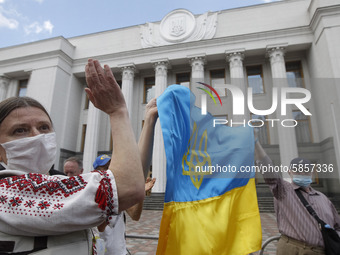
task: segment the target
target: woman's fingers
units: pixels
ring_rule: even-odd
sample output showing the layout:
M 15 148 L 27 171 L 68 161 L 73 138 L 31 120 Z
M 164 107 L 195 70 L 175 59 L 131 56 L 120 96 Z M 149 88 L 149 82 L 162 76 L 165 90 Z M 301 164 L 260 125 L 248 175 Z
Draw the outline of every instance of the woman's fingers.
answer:
M 94 87 L 92 86 L 97 86 L 100 82 L 100 80 L 98 76 L 98 73 L 93 60 L 91 59 L 89 59 L 85 70 L 86 72 L 86 79 L 88 83 L 89 88 L 91 89 Z
M 93 62 L 95 70 L 96 70 L 96 73 L 99 80 L 98 85 L 100 86 L 105 85 L 106 81 L 107 83 L 106 76 L 104 70 L 101 66 L 98 60 L 94 60 Z
M 121 91 L 109 66 L 105 64 L 103 69 L 97 60 L 88 59 L 88 63 L 85 67 L 86 79 L 88 86 L 85 90 L 90 100 L 94 105 L 94 106 L 108 114 L 111 114 L 119 109 L 126 108 L 124 97 Z

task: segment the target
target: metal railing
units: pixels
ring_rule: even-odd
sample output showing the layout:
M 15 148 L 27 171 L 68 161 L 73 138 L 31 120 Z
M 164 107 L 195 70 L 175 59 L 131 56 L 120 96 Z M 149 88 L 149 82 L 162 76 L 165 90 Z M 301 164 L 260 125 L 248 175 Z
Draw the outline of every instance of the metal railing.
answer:
M 145 239 L 158 240 L 158 236 L 141 235 L 140 235 L 126 235 L 126 238 L 141 239 Z
M 275 241 L 279 240 L 281 236 L 279 234 L 278 236 L 274 236 L 267 239 L 262 245 L 261 249 L 258 253 L 258 255 L 263 255 L 265 249 L 267 245 L 274 241 Z

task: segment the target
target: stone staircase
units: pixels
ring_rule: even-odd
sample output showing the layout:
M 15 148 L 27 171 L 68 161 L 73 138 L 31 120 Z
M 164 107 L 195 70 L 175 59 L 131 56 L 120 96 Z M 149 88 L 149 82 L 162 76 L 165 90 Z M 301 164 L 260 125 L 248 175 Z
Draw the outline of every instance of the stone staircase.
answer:
M 162 211 L 164 206 L 164 193 L 151 193 L 151 195 L 145 197 L 143 206 L 143 210 L 158 210 Z
M 258 204 L 260 213 L 274 213 L 274 206 L 273 197 L 258 197 Z
M 273 197 L 269 188 L 266 184 L 257 184 L 256 187 L 258 201 L 259 211 L 262 212 L 269 213 L 273 213 L 274 211 L 274 202 Z

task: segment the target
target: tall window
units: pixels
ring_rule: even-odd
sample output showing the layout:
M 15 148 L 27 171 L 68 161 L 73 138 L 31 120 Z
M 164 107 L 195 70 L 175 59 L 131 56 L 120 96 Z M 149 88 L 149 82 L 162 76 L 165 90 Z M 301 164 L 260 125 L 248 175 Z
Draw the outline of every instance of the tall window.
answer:
M 293 114 L 293 118 L 297 121 L 297 125 L 295 128 L 297 143 L 306 143 L 313 142 L 312 137 L 312 132 L 311 127 L 310 120 L 309 116 L 304 115 L 300 110 L 295 110 L 291 113 Z
M 28 79 L 22 79 L 24 80 L 19 80 L 18 93 L 16 94 L 20 97 L 26 96 L 27 90 Z
M 287 62 L 286 65 L 286 70 L 288 85 L 291 87 L 297 87 L 304 88 L 303 75 L 301 61 L 296 61 L 292 62 Z
M 85 97 L 85 101 L 84 110 L 85 110 L 89 109 L 89 102 L 90 102 L 88 97 L 86 93 Z
M 185 73 L 177 73 L 176 76 L 176 84 L 177 84 L 190 88 L 190 81 L 191 73 L 189 72 Z
M 223 69 L 220 69 L 216 70 L 210 70 L 210 85 L 214 88 L 216 88 L 217 93 L 221 96 L 226 96 L 226 89 L 222 88 L 218 88 L 219 85 L 221 85 L 225 84 L 225 70 Z
M 119 86 L 121 90 L 122 87 L 122 80 L 116 80 L 116 81 Z
M 270 143 L 269 132 L 268 123 L 266 120 L 266 116 L 251 114 L 251 118 L 252 120 L 251 125 L 255 127 L 258 131 L 258 135 L 259 141 L 261 144 L 268 144 Z
M 86 130 L 87 126 L 85 123 L 82 127 L 82 131 L 81 146 L 80 151 L 83 152 L 84 152 L 85 142 L 86 134 Z
M 148 103 L 151 99 L 155 97 L 155 77 L 148 77 L 144 78 L 144 94 L 143 103 Z
M 110 142 L 109 149 L 112 153 L 113 151 L 113 144 L 112 133 L 110 130 Z
M 264 93 L 263 79 L 262 66 L 260 65 L 256 66 L 250 66 L 246 67 L 247 77 L 248 82 L 248 86 L 252 88 L 253 94 L 260 94 Z

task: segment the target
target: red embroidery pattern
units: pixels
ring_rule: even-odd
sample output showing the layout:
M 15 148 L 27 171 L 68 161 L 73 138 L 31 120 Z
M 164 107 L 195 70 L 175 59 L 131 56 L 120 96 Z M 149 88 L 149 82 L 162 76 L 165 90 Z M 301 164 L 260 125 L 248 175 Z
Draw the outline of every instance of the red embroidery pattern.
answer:
M 4 186 L 8 189 L 13 189 L 11 190 L 19 189 L 20 191 L 24 190 L 25 191 L 44 194 L 48 193 L 50 195 L 55 194 L 55 195 L 67 197 L 80 190 L 84 188 L 87 184 L 81 176 L 76 176 L 61 180 L 51 180 L 40 174 L 34 174 L 30 173 L 25 175 L 11 177 L 0 180 L 0 187 Z
M 85 188 L 87 184 L 81 176 L 77 176 L 63 179 L 37 174 L 30 173 L 25 175 L 11 177 L 0 179 L 0 192 L 2 193 L 0 196 L 0 212 L 16 214 L 21 214 L 33 216 L 39 216 L 50 217 L 54 210 L 60 210 L 65 205 L 58 200 L 64 197 L 68 197 Z
M 26 201 L 27 202 L 23 205 L 26 207 L 30 207 L 29 208 L 35 207 L 34 206 L 36 203 L 36 201 L 32 200 L 34 201 L 31 200 L 30 200 Z
M 53 209 L 57 210 L 58 209 L 59 210 L 65 205 L 62 203 L 58 203 L 54 205 L 53 208 Z
M 10 206 L 15 207 L 16 205 L 16 207 L 20 206 L 21 202 L 22 204 L 23 198 L 16 197 L 12 197 L 9 202 L 10 202 L 9 205 Z
M 0 203 L 5 204 L 7 203 L 7 196 L 5 195 L 1 195 L 0 198 Z
M 95 201 L 97 203 L 99 208 L 106 211 L 107 218 L 106 220 L 108 223 L 110 219 L 111 220 L 114 210 L 114 206 L 113 193 L 111 181 L 107 172 L 108 171 L 95 170 L 92 172 L 97 172 L 104 177 L 100 182 L 100 184 L 97 190 Z
M 39 209 L 43 209 L 47 210 L 51 204 L 50 202 L 46 201 L 40 201 L 37 208 Z

